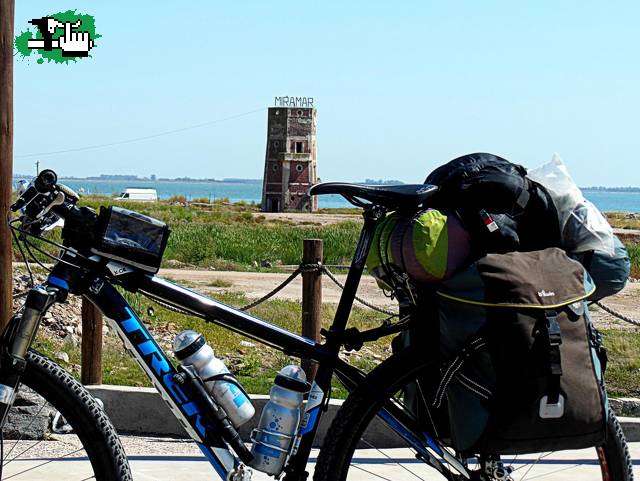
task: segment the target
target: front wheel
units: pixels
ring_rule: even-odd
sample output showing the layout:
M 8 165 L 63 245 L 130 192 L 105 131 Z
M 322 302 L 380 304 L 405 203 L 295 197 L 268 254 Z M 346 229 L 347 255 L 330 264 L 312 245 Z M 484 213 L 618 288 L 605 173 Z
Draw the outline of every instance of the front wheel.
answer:
M 315 468 L 314 481 L 392 480 L 396 481 L 448 479 L 453 480 L 465 479 L 454 471 L 439 472 L 420 460 L 416 450 L 397 436 L 390 444 L 388 440 L 394 438 L 391 428 L 386 424 L 381 423 L 376 415 L 382 408 L 394 405 L 404 411 L 403 396 L 406 387 L 435 368 L 434 364 L 425 362 L 425 353 L 409 349 L 393 356 L 371 372 L 367 378 L 346 400 L 337 414 L 327 434 Z M 571 474 L 582 481 L 633 481 L 631 459 L 622 430 L 612 411 L 608 418 L 607 440 L 603 446 L 582 450 L 503 457 L 504 466 L 512 468 L 511 479 L 521 481 L 543 477 L 545 481 L 566 481 Z M 481 475 L 478 466 L 472 462 L 467 466 L 475 479 L 495 481 L 501 478 Z M 466 464 L 471 460 L 459 460 Z M 418 438 L 421 433 L 415 433 Z
M 2 463 L 0 470 L 0 480 L 22 480 L 45 479 L 49 481 L 66 480 L 131 481 L 132 478 L 126 456 L 115 429 L 102 409 L 81 384 L 59 366 L 34 350 L 27 353 L 27 366 L 19 384 L 17 398 L 9 413 L 0 440 L 0 448 Z

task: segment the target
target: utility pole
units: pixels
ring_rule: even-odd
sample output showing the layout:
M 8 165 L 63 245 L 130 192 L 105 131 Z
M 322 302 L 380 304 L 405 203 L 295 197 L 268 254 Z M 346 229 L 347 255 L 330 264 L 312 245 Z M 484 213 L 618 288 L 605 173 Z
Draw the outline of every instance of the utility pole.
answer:
M 35 166 L 36 164 L 36 176 L 40 175 L 39 174 L 39 167 L 40 161 L 38 161 L 40 160 L 36 161 Z
M 5 217 L 11 203 L 13 156 L 13 56 L 14 34 L 14 20 L 15 4 L 14 0 L 0 0 L 0 220 L 0 274 L 0 328 L 4 327 L 10 318 L 12 309 L 12 246 L 10 232 Z

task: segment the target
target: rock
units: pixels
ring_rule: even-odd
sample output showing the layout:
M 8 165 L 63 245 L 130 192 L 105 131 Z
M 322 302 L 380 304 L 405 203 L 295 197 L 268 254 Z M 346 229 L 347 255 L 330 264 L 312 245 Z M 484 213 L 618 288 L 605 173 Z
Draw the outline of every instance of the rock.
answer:
M 63 351 L 60 351 L 55 353 L 55 358 L 65 362 L 65 363 L 69 363 L 70 359 L 68 353 L 67 353 Z
M 35 392 L 25 386 L 21 386 L 13 406 L 8 415 L 7 421 L 3 430 L 4 439 L 43 440 L 48 438 L 50 434 L 51 420 L 55 412 L 54 408 Z
M 263 260 L 260 262 L 260 266 L 264 268 L 270 268 L 272 267 L 272 263 L 268 260 Z
M 640 399 L 634 398 L 609 398 L 609 403 L 612 408 L 617 416 L 623 416 L 640 417 Z
M 174 259 L 170 259 L 164 262 L 167 267 L 175 268 L 182 267 L 184 266 L 184 263 Z

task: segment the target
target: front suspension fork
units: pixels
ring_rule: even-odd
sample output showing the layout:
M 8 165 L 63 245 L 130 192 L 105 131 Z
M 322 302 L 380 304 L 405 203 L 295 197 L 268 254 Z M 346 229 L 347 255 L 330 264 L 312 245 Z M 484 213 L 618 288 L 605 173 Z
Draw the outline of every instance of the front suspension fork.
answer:
M 0 430 L 4 426 L 7 414 L 13 403 L 20 378 L 26 367 L 26 355 L 34 339 L 41 320 L 48 308 L 66 294 L 61 292 L 58 288 L 46 286 L 36 286 L 30 290 L 26 298 L 22 315 L 14 317 L 5 329 L 0 347 Z

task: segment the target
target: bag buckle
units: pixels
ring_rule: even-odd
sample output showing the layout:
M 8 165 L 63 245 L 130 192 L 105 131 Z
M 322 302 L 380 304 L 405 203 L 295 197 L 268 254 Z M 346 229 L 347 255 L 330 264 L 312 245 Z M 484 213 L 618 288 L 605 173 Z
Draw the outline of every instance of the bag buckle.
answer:
M 545 316 L 547 323 L 547 330 L 549 341 L 550 346 L 556 347 L 562 344 L 561 332 L 559 324 L 557 318 L 557 313 L 554 311 L 545 311 Z
M 541 398 L 539 409 L 539 417 L 543 419 L 557 419 L 562 417 L 564 413 L 564 409 L 565 403 L 563 395 L 559 393 L 557 403 L 549 403 L 547 394 Z

